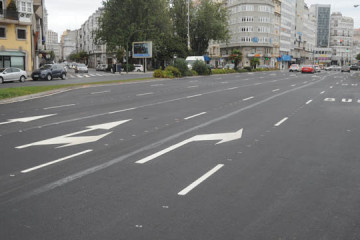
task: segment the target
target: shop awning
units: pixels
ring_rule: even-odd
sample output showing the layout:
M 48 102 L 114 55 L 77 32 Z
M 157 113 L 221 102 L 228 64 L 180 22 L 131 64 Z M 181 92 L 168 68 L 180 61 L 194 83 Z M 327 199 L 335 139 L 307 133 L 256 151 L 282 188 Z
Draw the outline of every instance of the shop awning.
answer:
M 0 51 L 0 56 L 17 56 L 21 57 L 25 56 L 25 53 L 14 51 Z

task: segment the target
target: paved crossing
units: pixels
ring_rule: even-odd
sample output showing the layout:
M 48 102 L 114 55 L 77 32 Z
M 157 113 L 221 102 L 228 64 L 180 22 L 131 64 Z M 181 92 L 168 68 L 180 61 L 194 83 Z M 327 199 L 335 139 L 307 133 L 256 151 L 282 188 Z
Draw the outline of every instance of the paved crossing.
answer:
M 115 74 L 109 73 L 100 73 L 92 74 L 94 73 L 79 74 L 71 73 L 67 73 L 67 78 L 73 78 L 71 79 L 78 78 L 87 78 L 94 77 L 111 76 Z

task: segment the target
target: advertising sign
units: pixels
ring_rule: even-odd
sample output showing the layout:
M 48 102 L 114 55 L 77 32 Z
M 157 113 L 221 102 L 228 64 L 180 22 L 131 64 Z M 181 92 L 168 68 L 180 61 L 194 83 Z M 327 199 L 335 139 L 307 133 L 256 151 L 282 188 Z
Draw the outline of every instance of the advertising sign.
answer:
M 132 50 L 133 58 L 152 58 L 152 42 L 133 42 L 132 46 Z

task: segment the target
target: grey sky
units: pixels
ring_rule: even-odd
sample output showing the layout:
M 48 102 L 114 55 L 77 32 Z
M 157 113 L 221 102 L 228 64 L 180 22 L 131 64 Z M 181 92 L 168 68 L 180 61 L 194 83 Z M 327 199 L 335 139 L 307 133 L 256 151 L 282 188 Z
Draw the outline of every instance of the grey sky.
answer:
M 88 18 L 91 14 L 95 12 L 98 8 L 102 6 L 102 0 L 46 0 L 45 4 L 48 11 L 49 16 L 48 17 L 49 29 L 53 30 L 59 33 L 59 37 L 67 29 L 72 29 L 70 30 L 78 29 Z M 313 4 L 331 4 L 332 6 L 331 12 L 337 11 L 341 11 L 344 16 L 348 16 L 354 18 L 355 26 L 356 28 L 360 28 L 360 5 L 357 9 L 352 6 L 355 4 L 360 4 L 360 0 L 343 0 L 339 1 L 331 0 L 304 0 L 308 5 Z
M 91 14 L 95 12 L 98 8 L 102 6 L 102 0 L 45 0 L 45 5 L 48 12 L 48 28 L 58 33 L 60 37 L 63 32 L 67 29 L 75 30 L 80 28 L 82 24 L 86 21 Z

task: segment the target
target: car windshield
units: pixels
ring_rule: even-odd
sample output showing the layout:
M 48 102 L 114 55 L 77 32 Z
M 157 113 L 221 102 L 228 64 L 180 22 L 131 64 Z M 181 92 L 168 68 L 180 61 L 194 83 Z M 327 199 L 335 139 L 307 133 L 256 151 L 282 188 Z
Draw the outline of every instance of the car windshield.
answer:
M 42 69 L 49 69 L 53 66 L 48 64 L 46 65 L 45 65 L 39 68 Z
M 86 67 L 86 65 L 84 64 L 79 64 L 76 66 L 81 67 Z
M 0 68 L 0 72 L 6 71 L 5 70 L 5 68 Z

